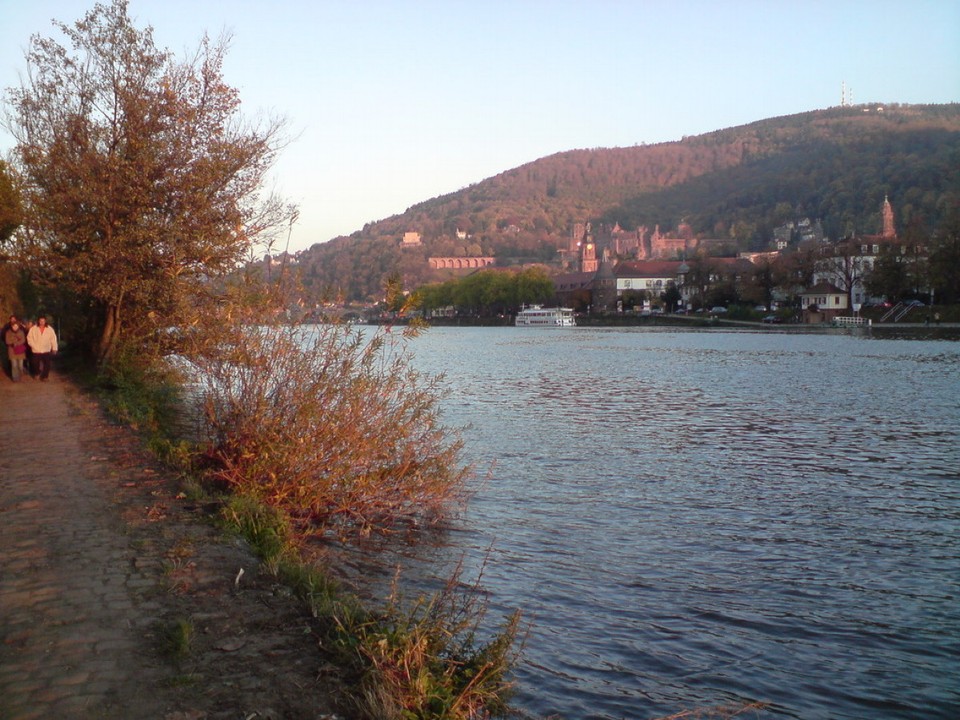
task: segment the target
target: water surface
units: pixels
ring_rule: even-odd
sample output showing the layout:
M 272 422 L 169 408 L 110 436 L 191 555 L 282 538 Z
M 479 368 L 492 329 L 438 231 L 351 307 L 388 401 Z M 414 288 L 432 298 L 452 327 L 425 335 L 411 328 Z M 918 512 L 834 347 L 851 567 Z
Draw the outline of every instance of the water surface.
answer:
M 482 582 L 497 615 L 519 606 L 533 624 L 518 677 L 517 705 L 530 713 L 568 718 L 652 718 L 691 708 L 750 701 L 770 702 L 766 716 L 808 718 L 956 718 L 960 711 L 960 342 L 890 339 L 858 334 L 605 329 L 435 328 L 413 342 L 417 368 L 446 374 L 451 394 L 442 403 L 447 424 L 465 426 L 466 458 L 480 469 L 477 492 L 444 549 L 410 551 L 410 573 L 434 571 L 463 557 L 472 572 L 486 560 Z

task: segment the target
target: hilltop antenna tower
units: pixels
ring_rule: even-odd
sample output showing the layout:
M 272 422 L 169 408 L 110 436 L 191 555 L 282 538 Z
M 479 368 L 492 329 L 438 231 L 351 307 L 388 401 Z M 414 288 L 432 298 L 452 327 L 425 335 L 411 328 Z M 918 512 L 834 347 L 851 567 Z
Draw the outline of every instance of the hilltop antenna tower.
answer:
M 853 93 L 852 88 L 848 88 L 845 83 L 845 81 L 842 81 L 841 86 L 841 107 L 845 107 L 853 105 Z

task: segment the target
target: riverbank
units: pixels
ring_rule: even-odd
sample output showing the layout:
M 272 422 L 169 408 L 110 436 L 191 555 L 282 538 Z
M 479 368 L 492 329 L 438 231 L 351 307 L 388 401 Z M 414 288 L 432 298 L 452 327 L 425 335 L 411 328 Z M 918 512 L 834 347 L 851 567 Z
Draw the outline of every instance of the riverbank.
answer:
M 576 320 L 578 327 L 626 327 L 737 328 L 751 328 L 759 331 L 782 332 L 817 332 L 825 330 L 851 331 L 872 330 L 883 332 L 918 329 L 954 333 L 960 330 L 960 322 L 874 322 L 869 326 L 838 327 L 828 323 L 813 324 L 793 323 L 765 323 L 761 321 L 732 319 L 721 316 L 704 316 L 700 314 L 670 314 L 643 316 L 635 314 L 608 314 L 604 315 L 577 315 Z M 442 317 L 432 318 L 427 321 L 428 325 L 439 327 L 514 327 L 514 316 L 481 317 L 462 316 L 450 318 Z M 387 325 L 405 325 L 405 320 L 391 320 L 390 322 L 373 323 Z
M 144 452 L 135 434 L 106 420 L 96 402 L 56 372 L 48 382 L 0 380 L 0 542 L 5 549 L 0 560 L 0 686 L 0 719 L 9 720 L 40 718 L 162 718 L 166 720 L 248 718 L 333 718 L 339 685 L 331 666 L 325 662 L 302 604 L 260 567 L 246 543 L 221 536 L 206 519 L 202 508 L 181 494 L 178 480 Z

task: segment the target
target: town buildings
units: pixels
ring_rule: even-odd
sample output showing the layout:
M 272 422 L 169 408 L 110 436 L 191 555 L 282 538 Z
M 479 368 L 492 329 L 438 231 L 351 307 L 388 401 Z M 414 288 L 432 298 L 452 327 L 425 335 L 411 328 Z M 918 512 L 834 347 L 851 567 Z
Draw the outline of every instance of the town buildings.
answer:
M 830 319 L 839 314 L 857 313 L 864 305 L 880 303 L 887 298 L 870 294 L 868 287 L 871 272 L 881 272 L 881 264 L 894 267 L 905 284 L 902 290 L 906 293 L 928 296 L 931 291 L 924 271 L 926 248 L 899 237 L 896 228 L 893 207 L 886 196 L 881 208 L 882 231 L 878 234 L 853 235 L 838 242 L 822 244 L 813 277 L 813 286 L 801 296 L 804 315 L 811 322 Z M 813 292 L 814 288 L 830 290 L 829 295 L 843 294 L 844 299 L 836 308 L 830 304 L 825 307 L 818 301 L 823 299 L 824 293 Z
M 723 246 L 725 241 L 695 238 L 689 226 L 682 223 L 675 232 L 662 233 L 657 225 L 651 234 L 644 226 L 630 233 L 618 225 L 593 229 L 589 223 L 575 224 L 567 245 L 560 250 L 561 259 L 568 271 L 555 277 L 557 300 L 560 304 L 594 312 L 629 310 L 675 304 L 686 309 L 711 305 L 711 298 L 738 296 L 750 284 L 785 251 L 801 242 L 814 249 L 815 262 L 809 283 L 779 293 L 778 301 L 798 299 L 804 321 L 814 323 L 857 312 L 865 303 L 883 300 L 868 295 L 865 281 L 884 252 L 908 262 L 922 256 L 921 248 L 907 248 L 897 237 L 892 205 L 886 197 L 881 208 L 882 231 L 877 235 L 855 235 L 832 244 L 823 235 L 819 222 L 802 219 L 778 229 L 768 251 L 726 257 L 710 254 Z

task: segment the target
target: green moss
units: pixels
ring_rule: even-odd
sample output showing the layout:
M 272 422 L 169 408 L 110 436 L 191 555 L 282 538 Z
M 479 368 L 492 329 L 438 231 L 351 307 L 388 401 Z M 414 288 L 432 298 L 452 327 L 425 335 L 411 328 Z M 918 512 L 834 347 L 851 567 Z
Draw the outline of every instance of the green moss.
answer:
M 194 626 L 190 620 L 181 618 L 160 628 L 159 635 L 162 649 L 165 655 L 178 662 L 188 658 L 191 652 L 194 634 Z

